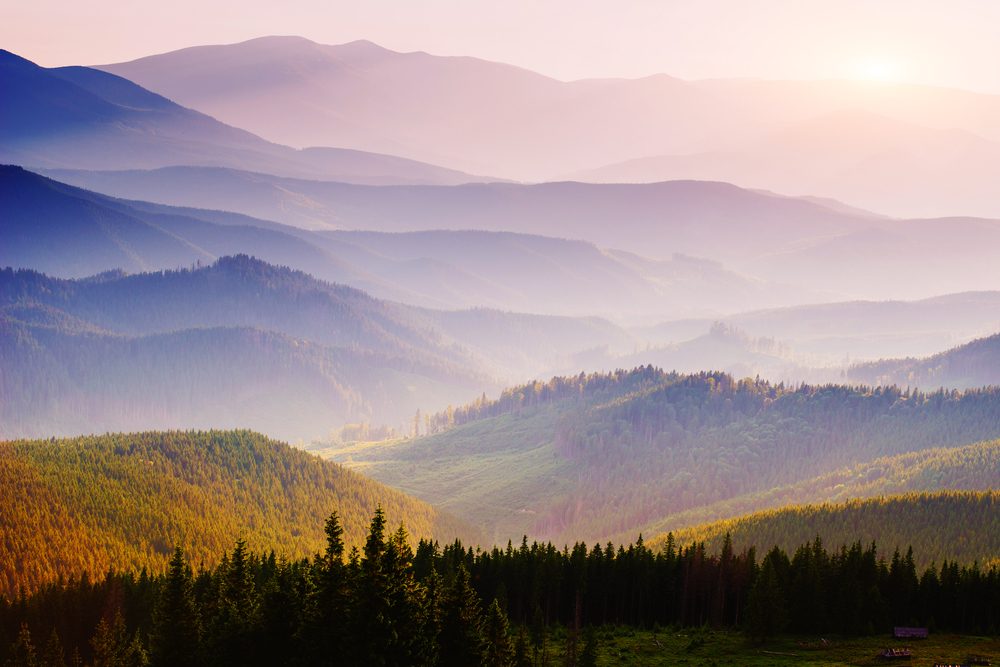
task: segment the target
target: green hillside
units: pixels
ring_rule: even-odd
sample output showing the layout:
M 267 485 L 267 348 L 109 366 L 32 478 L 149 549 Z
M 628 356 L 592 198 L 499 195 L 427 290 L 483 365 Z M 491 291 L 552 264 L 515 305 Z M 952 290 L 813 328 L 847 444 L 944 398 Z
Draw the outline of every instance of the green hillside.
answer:
M 1000 389 L 923 393 L 884 388 L 771 384 L 761 380 L 737 380 L 721 372 L 683 375 L 642 367 L 630 371 L 565 377 L 506 390 L 496 401 L 484 400 L 430 419 L 431 436 L 415 440 L 354 446 L 326 452 L 329 456 L 365 471 L 373 477 L 485 526 L 499 542 L 525 534 L 556 541 L 621 539 L 669 515 L 802 482 L 874 459 L 944 446 L 956 447 L 1000 436 Z
M 0 562 L 7 564 L 0 571 L 0 594 L 14 594 L 20 586 L 31 587 L 64 576 L 146 567 L 159 572 L 165 566 L 175 544 L 183 544 L 194 562 L 211 563 L 241 536 L 256 549 L 273 549 L 290 557 L 308 556 L 322 550 L 324 519 L 335 509 L 342 518 L 347 546 L 362 546 L 371 512 L 381 503 L 391 522 L 404 521 L 414 536 L 477 539 L 476 531 L 420 501 L 309 454 L 249 431 L 211 431 L 207 432 L 153 432 L 53 440 L 0 442 L 0 507 Z
M 848 377 L 855 381 L 877 384 L 894 384 L 932 389 L 939 387 L 967 388 L 1000 384 L 1000 334 L 987 336 L 923 359 L 890 359 L 855 365 L 848 369 Z
M 732 498 L 716 503 L 666 516 L 643 529 L 644 534 L 657 534 L 763 510 L 799 504 L 837 502 L 888 495 L 949 490 L 960 491 L 985 491 L 1000 489 L 1000 439 L 956 448 L 938 448 L 879 458 L 865 463 L 842 468 L 815 478 L 753 494 Z M 623 535 L 622 539 L 631 539 L 631 535 Z
M 828 549 L 859 541 L 863 544 L 876 543 L 882 555 L 888 557 L 897 547 L 902 553 L 912 546 L 920 568 L 947 560 L 969 563 L 976 561 L 994 563 L 1000 558 L 1000 492 L 949 492 L 910 494 L 850 501 L 837 504 L 804 505 L 760 512 L 677 531 L 672 536 L 679 545 L 703 541 L 711 554 L 720 550 L 728 533 L 737 552 L 754 545 L 761 554 L 775 545 L 790 553 L 819 536 Z M 665 544 L 667 536 L 660 534 L 650 542 L 654 548 Z

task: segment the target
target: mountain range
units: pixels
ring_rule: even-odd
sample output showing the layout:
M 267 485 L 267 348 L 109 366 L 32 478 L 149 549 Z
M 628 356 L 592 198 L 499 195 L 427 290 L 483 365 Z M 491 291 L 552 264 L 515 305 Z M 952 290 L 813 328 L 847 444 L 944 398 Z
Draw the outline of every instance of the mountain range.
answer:
M 848 369 L 846 375 L 853 381 L 875 384 L 909 386 L 925 389 L 944 387 L 960 389 L 985 386 L 1000 386 L 1000 333 L 924 358 L 886 359 L 854 365 Z
M 770 293 L 786 300 L 780 305 L 848 299 L 914 299 L 978 289 L 999 283 L 1000 221 L 974 218 L 891 220 L 826 200 L 787 197 L 710 181 L 677 181 L 643 184 L 596 184 L 569 182 L 536 184 L 474 183 L 452 186 L 369 186 L 276 177 L 223 170 L 176 168 L 165 170 L 100 173 L 49 171 L 53 177 L 115 196 L 185 206 L 230 210 L 291 225 L 361 231 L 404 232 L 435 230 L 511 232 L 579 240 L 657 261 L 668 261 L 679 255 L 721 262 L 725 270 L 765 282 Z
M 499 541 L 521 533 L 558 541 L 615 539 L 668 523 L 669 517 L 688 511 L 692 523 L 726 516 L 725 504 L 777 488 L 803 483 L 836 470 L 881 458 L 941 447 L 957 447 L 1000 436 L 1000 393 L 995 389 L 957 393 L 916 394 L 894 388 L 867 388 L 838 385 L 783 385 L 713 373 L 681 375 L 646 366 L 627 371 L 556 378 L 506 390 L 494 401 L 479 401 L 430 419 L 431 435 L 419 439 L 332 447 L 325 454 L 435 505 L 471 518 Z M 1000 483 L 995 466 L 980 459 L 986 489 Z M 803 491 L 797 501 L 816 499 Z
M 683 178 L 718 180 L 794 194 L 835 197 L 863 207 L 903 217 L 962 215 L 1000 217 L 991 177 L 1000 163 L 1000 96 L 915 85 L 836 81 L 813 82 L 734 80 L 686 81 L 662 74 L 636 79 L 590 79 L 564 82 L 509 65 L 472 58 L 395 52 L 364 40 L 332 46 L 290 36 L 260 38 L 237 44 L 195 47 L 99 67 L 222 120 L 292 146 L 332 145 L 398 155 L 469 171 L 531 181 L 575 179 L 644 182 Z
M 0 161 L 36 167 L 88 169 L 153 168 L 174 165 L 209 165 L 242 168 L 289 176 L 318 177 L 365 183 L 459 183 L 477 179 L 465 174 L 411 160 L 348 149 L 317 147 L 301 150 L 275 144 L 199 112 L 181 106 L 122 77 L 86 67 L 43 68 L 15 54 L 0 49 L 0 81 L 6 93 L 0 103 Z
M 934 557 L 977 559 L 995 549 L 995 490 L 1000 483 L 1000 209 L 993 180 L 1000 169 L 1000 97 L 922 86 L 835 82 L 685 81 L 668 76 L 564 81 L 485 60 L 394 52 L 364 40 L 331 47 L 296 37 L 267 37 L 238 44 L 198 47 L 111 65 L 45 68 L 0 50 L 0 440 L 0 446 L 0 474 L 18 512 L 0 519 L 4 534 L 0 592 L 106 568 L 161 567 L 176 540 L 209 559 L 241 532 L 296 559 L 321 549 L 323 517 L 340 505 L 350 545 L 359 545 L 372 504 L 380 498 L 416 532 L 489 546 L 526 536 L 558 542 L 631 541 L 639 531 L 659 545 L 671 529 L 680 539 L 792 548 L 820 533 L 836 540 L 875 539 L 902 547 L 903 532 L 871 530 L 886 521 L 921 522 L 958 541 L 966 520 L 976 534 L 961 548 L 937 550 L 930 529 L 909 532 Z M 286 440 L 352 469 L 325 462 L 269 438 Z
M 59 277 L 83 277 L 115 268 L 131 271 L 171 268 L 211 261 L 222 255 L 243 253 L 297 268 L 323 279 L 350 284 L 378 296 L 421 306 L 449 309 L 483 307 L 563 315 L 651 317 L 725 311 L 750 305 L 766 306 L 806 300 L 807 291 L 760 281 L 725 269 L 717 262 L 676 255 L 667 260 L 652 260 L 629 253 L 605 250 L 587 242 L 520 233 L 449 230 L 391 233 L 305 230 L 239 214 L 115 199 L 60 183 L 16 167 L 0 167 L 0 199 L 8 215 L 2 224 L 10 243 L 0 249 L 0 265 L 34 268 Z M 200 181 L 211 185 L 215 171 L 211 169 Z M 181 169 L 187 175 L 201 171 Z

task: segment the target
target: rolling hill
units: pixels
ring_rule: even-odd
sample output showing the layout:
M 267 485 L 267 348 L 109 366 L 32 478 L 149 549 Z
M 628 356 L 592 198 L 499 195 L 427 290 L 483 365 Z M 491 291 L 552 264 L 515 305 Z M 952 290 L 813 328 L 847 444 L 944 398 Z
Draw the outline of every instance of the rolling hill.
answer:
M 632 328 L 632 334 L 655 345 L 678 344 L 708 333 L 715 322 L 720 321 L 755 338 L 778 339 L 794 347 L 796 351 L 816 357 L 828 363 L 864 359 L 872 360 L 901 356 L 927 356 L 1000 330 L 1000 291 L 977 291 L 952 294 L 911 301 L 855 301 L 814 304 L 746 312 L 715 319 L 693 319 L 665 322 L 653 326 Z
M 0 78 L 5 94 L 0 104 L 0 162 L 12 162 L 27 166 L 84 169 L 123 169 L 150 168 L 181 164 L 227 166 L 292 176 L 315 177 L 362 183 L 460 183 L 483 179 L 440 167 L 392 156 L 337 148 L 312 148 L 298 150 L 272 143 L 180 105 L 113 74 L 86 67 L 43 68 L 8 51 L 0 50 Z
M 606 251 L 589 243 L 528 234 L 455 230 L 403 233 L 349 232 L 313 232 L 225 211 L 174 207 L 133 200 L 121 200 L 67 185 L 12 166 L 0 167 L 0 202 L 7 213 L 0 226 L 9 242 L 0 247 L 0 265 L 37 269 L 59 277 L 83 277 L 114 268 L 135 271 L 167 269 L 214 261 L 219 256 L 243 253 L 309 272 L 317 277 L 358 287 L 376 296 L 420 306 L 449 309 L 483 307 L 570 316 L 581 315 L 626 316 L 646 320 L 661 315 L 735 309 L 753 304 L 763 306 L 805 300 L 802 290 L 766 283 L 729 271 L 718 263 L 681 256 L 658 262 L 627 253 Z M 187 177 L 202 173 L 201 185 L 211 189 L 215 175 L 229 171 L 177 168 L 154 172 L 168 179 L 178 171 Z M 189 182 L 196 191 L 197 178 Z
M 0 386 L 3 434 L 11 438 L 149 427 L 167 428 L 250 427 L 294 441 L 322 437 L 347 422 L 363 421 L 394 426 L 408 432 L 417 409 L 432 412 L 499 388 L 503 378 L 529 377 L 562 364 L 577 351 L 610 345 L 628 347 L 632 340 L 619 328 L 601 319 L 528 315 L 487 310 L 431 311 L 375 299 L 366 293 L 240 254 L 188 269 L 132 274 L 113 270 L 87 279 L 61 280 L 30 270 L 0 269 L 0 354 L 5 360 Z
M 975 340 L 966 344 L 923 359 L 890 359 L 855 365 L 847 370 L 847 376 L 853 381 L 875 384 L 891 384 L 916 387 L 924 389 L 942 387 L 962 389 L 983 386 L 1000 386 L 1000 334 Z
M 957 446 L 1000 436 L 1000 392 L 994 390 L 957 393 L 911 394 L 899 390 L 804 385 L 791 387 L 754 380 L 737 381 L 724 374 L 677 375 L 645 367 L 627 371 L 570 377 L 508 389 L 495 401 L 482 401 L 431 419 L 432 436 L 403 442 L 369 443 L 334 449 L 327 454 L 438 506 L 460 513 L 486 528 L 499 542 L 523 534 L 545 538 L 590 541 L 630 533 L 669 515 L 803 481 L 876 458 L 944 446 Z
M 988 491 L 1000 488 L 1000 441 L 993 440 L 954 448 L 934 448 L 879 458 L 832 471 L 811 479 L 733 498 L 663 517 L 643 528 L 644 535 L 655 535 L 672 530 L 687 530 L 704 523 L 725 520 L 745 514 L 793 505 L 827 503 L 841 503 L 853 500 L 893 495 L 950 491 Z
M 417 311 L 376 300 L 359 291 L 315 280 L 309 276 L 238 255 L 195 270 L 127 275 L 113 273 L 78 281 L 55 280 L 33 271 L 1 271 L 4 436 L 35 436 L 148 427 L 193 428 L 249 426 L 294 440 L 319 437 L 348 421 L 362 420 L 394 425 L 406 423 L 418 409 L 463 401 L 494 384 L 477 357 L 441 332 Z
M 250 431 L 149 432 L 54 440 L 0 442 L 0 477 L 5 509 L 0 518 L 4 539 L 0 547 L 0 594 L 12 598 L 23 585 L 27 591 L 60 578 L 101 575 L 109 570 L 132 571 L 144 568 L 154 572 L 163 571 L 175 545 L 181 545 L 195 564 L 211 565 L 241 536 L 255 549 L 271 549 L 288 558 L 306 557 L 322 551 L 325 540 L 323 523 L 332 511 L 339 512 L 347 545 L 362 547 L 372 512 L 380 504 L 394 523 L 403 520 L 414 537 L 479 540 L 476 529 L 417 500 L 336 465 Z
M 839 81 L 682 80 L 661 74 L 635 79 L 591 79 L 565 82 L 505 64 L 469 58 L 395 52 L 366 41 L 324 46 L 299 37 L 265 37 L 236 44 L 200 46 L 101 67 L 175 100 L 276 141 L 295 146 L 334 145 L 392 154 L 520 180 L 585 180 L 644 182 L 693 177 L 795 194 L 833 196 L 859 206 L 909 218 L 961 214 L 1000 217 L 991 179 L 1000 158 L 1000 96 L 916 85 Z
M 946 492 L 930 494 L 908 494 L 834 504 L 795 506 L 762 512 L 677 531 L 673 536 L 679 546 L 702 541 L 711 554 L 719 551 L 727 534 L 731 536 L 733 548 L 736 552 L 755 545 L 759 555 L 777 545 L 791 555 L 800 546 L 811 543 L 818 537 L 828 549 L 860 542 L 864 547 L 874 541 L 879 546 L 879 554 L 888 561 L 896 548 L 904 555 L 911 545 L 918 559 L 917 566 L 919 571 L 934 563 L 940 566 L 944 560 L 966 564 L 992 562 L 1000 551 L 1000 492 Z M 660 535 L 650 541 L 654 548 L 666 542 L 666 536 Z
M 476 183 L 453 186 L 368 186 L 272 177 L 226 170 L 178 168 L 165 170 L 92 173 L 53 171 L 52 176 L 114 195 L 181 205 L 225 209 L 259 217 L 271 216 L 283 223 L 373 232 L 417 232 L 431 230 L 512 232 L 586 241 L 608 251 L 619 262 L 651 277 L 663 270 L 663 284 L 672 285 L 683 272 L 676 259 L 678 255 L 720 261 L 728 276 L 716 269 L 702 281 L 717 302 L 734 273 L 760 281 L 757 292 L 745 280 L 729 304 L 745 294 L 759 301 L 761 284 L 785 300 L 781 305 L 852 299 L 919 299 L 955 292 L 990 289 L 1000 284 L 1000 221 L 974 218 L 888 219 L 825 200 L 791 197 L 740 188 L 727 183 L 687 180 L 637 184 L 549 183 Z M 739 310 L 756 308 L 749 303 Z
M 362 186 L 335 182 L 284 178 L 220 169 L 173 168 L 164 170 L 97 173 L 54 171 L 52 175 L 112 195 L 184 206 L 229 210 L 289 224 L 305 224 L 312 228 L 333 224 L 339 229 L 391 232 L 438 230 L 505 231 L 584 240 L 605 247 L 625 250 L 656 259 L 667 259 L 676 252 L 723 261 L 768 253 L 867 228 L 878 218 L 846 212 L 811 201 L 746 190 L 725 183 L 689 181 L 634 185 L 626 184 L 603 185 L 568 182 L 536 184 L 485 183 L 450 186 Z

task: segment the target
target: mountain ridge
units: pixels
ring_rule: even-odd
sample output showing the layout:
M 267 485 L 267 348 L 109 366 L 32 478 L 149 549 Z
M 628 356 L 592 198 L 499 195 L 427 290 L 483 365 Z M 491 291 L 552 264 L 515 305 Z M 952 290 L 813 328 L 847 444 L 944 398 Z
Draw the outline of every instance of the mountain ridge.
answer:
M 96 69 L 76 66 L 47 69 L 8 51 L 0 50 L 0 78 L 10 93 L 0 105 L 0 161 L 40 167 L 86 168 L 145 168 L 183 164 L 213 164 L 248 167 L 281 174 L 304 176 L 324 175 L 329 178 L 367 182 L 465 182 L 483 179 L 456 171 L 390 155 L 362 151 L 320 147 L 298 150 L 269 142 L 249 132 L 225 124 L 205 114 L 181 106 L 120 76 Z

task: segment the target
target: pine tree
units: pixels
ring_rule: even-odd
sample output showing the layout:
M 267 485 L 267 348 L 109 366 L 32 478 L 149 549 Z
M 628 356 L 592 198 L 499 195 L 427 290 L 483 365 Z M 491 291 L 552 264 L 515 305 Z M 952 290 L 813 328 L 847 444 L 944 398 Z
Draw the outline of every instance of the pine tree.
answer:
M 316 564 L 315 588 L 309 597 L 309 608 L 306 613 L 309 661 L 315 664 L 331 664 L 337 659 L 333 656 L 342 656 L 346 648 L 345 632 L 348 621 L 348 568 L 344 562 L 344 550 L 343 531 L 338 513 L 334 511 L 326 520 L 324 531 L 326 535 L 326 549 Z
M 514 648 L 514 667 L 532 667 L 532 660 L 529 654 L 529 644 L 527 635 L 524 626 L 520 626 Z
M 485 659 L 483 664 L 492 667 L 511 667 L 514 663 L 514 650 L 509 631 L 509 622 L 507 617 L 496 598 L 488 609 L 485 622 L 485 632 L 487 644 Z
M 419 626 L 419 644 L 417 662 L 423 665 L 438 665 L 440 650 L 439 644 L 442 620 L 442 609 L 443 599 L 442 580 L 435 567 L 431 566 L 422 583 L 423 594 L 420 599 Z
M 484 657 L 486 640 L 483 631 L 483 622 L 480 601 L 478 596 L 470 584 L 469 574 L 464 563 L 460 563 L 444 598 L 440 647 L 440 664 L 444 667 L 458 667 L 481 664 Z
M 161 588 L 154 615 L 154 625 L 150 640 L 152 663 L 159 666 L 184 665 L 200 665 L 201 629 L 200 618 L 194 595 L 192 571 L 185 559 L 182 548 L 178 545 L 170 562 L 166 579 Z
M 588 625 L 583 632 L 583 644 L 578 663 L 578 667 L 596 667 L 597 663 L 597 636 L 594 626 Z
M 420 613 L 420 602 L 412 569 L 413 553 L 409 543 L 409 535 L 401 523 L 396 532 L 389 538 L 384 556 L 384 571 L 386 576 L 387 614 L 388 625 L 392 630 L 389 644 L 384 647 L 389 664 L 413 664 L 420 651 L 418 629 L 418 620 Z
M 239 538 L 232 553 L 217 569 L 218 589 L 217 612 L 211 633 L 213 641 L 211 652 L 214 661 L 219 664 L 243 665 L 251 662 L 256 652 L 254 644 L 255 633 L 259 626 L 259 600 L 253 578 L 252 570 L 254 557 L 249 553 L 245 540 Z
M 65 656 L 64 650 L 58 634 L 54 627 L 44 648 L 40 662 L 40 667 L 66 667 Z
M 12 655 L 7 664 L 8 667 L 39 667 L 37 655 L 35 647 L 33 643 L 29 627 L 26 623 L 22 623 L 16 640 L 12 648 Z
M 105 618 L 100 620 L 91 643 L 93 650 L 93 667 L 147 667 L 150 661 L 137 632 L 130 641 L 123 617 L 120 612 L 115 614 L 113 621 L 109 624 Z
M 758 641 L 764 641 L 774 636 L 784 629 L 786 621 L 785 601 L 780 586 L 772 551 L 764 560 L 759 574 L 751 590 L 748 602 L 747 617 L 748 629 L 751 637 Z
M 395 630 L 392 626 L 389 611 L 388 583 L 385 569 L 387 545 L 385 537 L 386 517 L 380 505 L 376 510 L 370 524 L 369 532 L 357 570 L 357 574 L 352 613 L 352 639 L 355 644 L 355 662 L 367 665 L 386 665 L 386 647 L 392 643 Z

